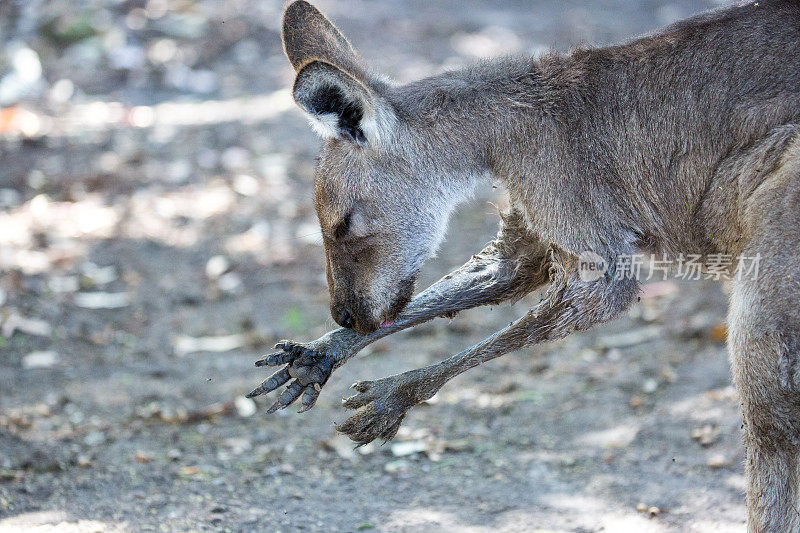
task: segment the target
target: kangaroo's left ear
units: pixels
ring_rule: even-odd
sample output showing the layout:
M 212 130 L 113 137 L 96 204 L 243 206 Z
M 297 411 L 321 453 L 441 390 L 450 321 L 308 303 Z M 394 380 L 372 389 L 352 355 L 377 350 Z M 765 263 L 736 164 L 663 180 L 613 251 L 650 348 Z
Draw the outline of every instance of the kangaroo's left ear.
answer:
M 360 58 L 349 43 L 334 25 L 313 6 L 304 0 L 298 0 L 288 5 L 283 15 L 282 36 L 287 56 L 297 72 L 293 94 L 299 106 L 309 114 L 313 128 L 322 136 L 328 138 L 334 137 L 346 139 L 363 146 L 378 145 L 390 135 L 395 119 L 394 111 L 381 95 L 386 83 L 368 72 Z
M 352 141 L 363 146 L 380 144 L 391 128 L 393 113 L 375 92 L 333 65 L 320 61 L 314 61 L 301 69 L 297 76 L 293 91 L 295 101 L 309 114 L 312 126 L 317 133 L 326 138 L 338 137 Z

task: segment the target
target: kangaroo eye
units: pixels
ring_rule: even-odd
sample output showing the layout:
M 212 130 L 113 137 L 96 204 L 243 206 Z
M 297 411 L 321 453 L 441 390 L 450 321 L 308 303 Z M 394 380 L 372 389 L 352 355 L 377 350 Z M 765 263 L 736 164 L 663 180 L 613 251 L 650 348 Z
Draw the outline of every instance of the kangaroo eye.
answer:
M 353 214 L 349 213 L 344 216 L 342 220 L 335 225 L 333 229 L 333 235 L 335 239 L 340 239 L 344 237 L 348 233 L 350 226 L 352 215 Z

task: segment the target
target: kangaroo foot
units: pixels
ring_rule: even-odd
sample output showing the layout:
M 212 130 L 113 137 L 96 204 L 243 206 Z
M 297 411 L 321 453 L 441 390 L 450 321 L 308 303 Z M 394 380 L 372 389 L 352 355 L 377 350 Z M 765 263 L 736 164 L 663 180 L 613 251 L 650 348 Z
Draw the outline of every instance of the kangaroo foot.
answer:
M 407 411 L 415 405 L 433 396 L 437 389 L 423 379 L 423 375 L 416 370 L 374 381 L 361 381 L 351 386 L 359 393 L 342 401 L 346 409 L 356 409 L 356 413 L 336 428 L 361 446 L 379 438 L 389 441 L 394 438 Z
M 285 365 L 246 396 L 250 398 L 271 392 L 287 382 L 292 380 L 279 397 L 267 412 L 272 413 L 278 410 L 286 408 L 302 395 L 301 408 L 298 412 L 305 412 L 313 407 L 318 397 L 322 386 L 326 383 L 334 368 L 336 359 L 324 353 L 290 341 L 282 341 L 274 347 L 280 351 L 266 355 L 256 362 L 256 366 L 274 366 Z

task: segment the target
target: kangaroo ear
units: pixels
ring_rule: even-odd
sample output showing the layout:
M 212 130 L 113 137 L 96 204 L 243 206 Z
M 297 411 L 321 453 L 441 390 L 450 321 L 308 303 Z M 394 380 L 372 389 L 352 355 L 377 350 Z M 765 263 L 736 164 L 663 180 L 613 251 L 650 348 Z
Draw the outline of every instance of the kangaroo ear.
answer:
M 350 44 L 333 24 L 313 6 L 304 0 L 298 0 L 288 5 L 283 15 L 282 37 L 286 54 L 297 73 L 293 91 L 295 100 L 310 116 L 313 128 L 322 136 L 328 138 L 334 137 L 348 139 L 360 145 L 379 144 L 390 132 L 394 119 L 394 114 L 390 106 L 380 97 L 379 92 L 385 87 L 385 83 L 368 74 L 360 58 Z
M 285 52 L 296 72 L 300 72 L 303 67 L 314 61 L 323 61 L 336 66 L 345 71 L 362 78 L 363 72 L 360 59 L 354 49 L 337 28 L 319 11 L 312 5 L 304 0 L 298 0 L 289 4 L 284 11 L 282 26 L 282 38 Z
M 309 115 L 312 126 L 317 133 L 324 138 L 343 138 L 364 146 L 371 144 L 378 144 L 390 126 L 387 122 L 392 113 L 382 105 L 377 95 L 355 79 L 334 66 L 320 61 L 316 61 L 307 65 L 298 73 L 294 86 L 293 94 L 296 101 Z

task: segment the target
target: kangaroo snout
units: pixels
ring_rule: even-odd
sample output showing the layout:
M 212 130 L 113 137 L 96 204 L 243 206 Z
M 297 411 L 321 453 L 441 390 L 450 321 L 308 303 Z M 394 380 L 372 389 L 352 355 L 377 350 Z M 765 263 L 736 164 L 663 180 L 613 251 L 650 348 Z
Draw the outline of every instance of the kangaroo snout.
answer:
M 377 330 L 384 325 L 390 325 L 411 300 L 415 284 L 416 276 L 414 276 L 403 280 L 397 284 L 395 293 L 388 297 L 389 306 L 374 305 L 368 298 L 352 295 L 337 297 L 335 291 L 331 303 L 331 315 L 335 322 L 345 328 L 352 329 L 363 335 L 369 334 Z
M 339 318 L 334 320 L 341 326 L 347 328 L 352 329 L 354 325 L 354 321 L 353 320 L 352 315 L 349 311 L 345 309 L 339 313 Z
M 371 333 L 379 328 L 380 322 L 372 316 L 369 307 L 362 302 L 358 302 L 347 300 L 342 300 L 341 302 L 337 301 L 332 302 L 331 309 L 331 316 L 337 324 L 345 328 L 352 329 L 361 334 L 365 335 Z

